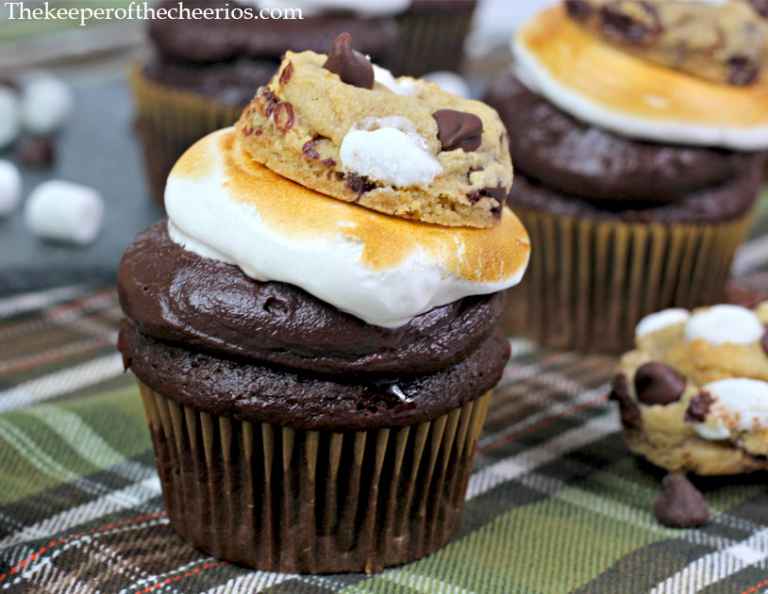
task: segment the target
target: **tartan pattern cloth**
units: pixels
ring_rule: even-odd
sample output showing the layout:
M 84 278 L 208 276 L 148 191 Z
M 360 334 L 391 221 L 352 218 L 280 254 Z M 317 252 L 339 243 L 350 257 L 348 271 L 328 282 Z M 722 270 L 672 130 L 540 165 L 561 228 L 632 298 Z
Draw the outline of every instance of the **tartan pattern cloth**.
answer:
M 622 442 L 617 412 L 605 399 L 615 363 L 614 358 L 538 351 L 525 342 L 513 342 L 514 354 L 492 404 L 469 489 L 463 527 L 451 544 L 424 560 L 377 575 L 301 576 L 250 571 L 204 556 L 176 537 L 165 515 L 142 406 L 132 376 L 123 373 L 121 360 L 114 347 L 120 312 L 113 289 L 70 287 L 0 300 L 0 592 L 59 593 L 194 593 L 375 594 L 449 593 L 464 594 L 655 593 L 768 594 L 768 498 L 764 476 L 698 481 L 714 512 L 711 524 L 699 530 L 670 530 L 658 525 L 651 512 L 662 474 L 629 455 Z

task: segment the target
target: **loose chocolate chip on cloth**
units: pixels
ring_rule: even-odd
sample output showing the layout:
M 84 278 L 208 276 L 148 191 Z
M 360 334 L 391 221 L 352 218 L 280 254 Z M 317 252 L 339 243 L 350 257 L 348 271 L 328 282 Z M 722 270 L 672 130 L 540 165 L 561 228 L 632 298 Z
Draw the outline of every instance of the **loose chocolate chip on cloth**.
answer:
M 768 27 L 757 11 L 766 10 L 763 1 L 752 4 L 741 0 L 722 3 L 679 0 L 570 0 L 566 2 L 567 13 L 575 20 L 609 42 L 638 56 L 681 71 L 719 83 L 741 86 L 753 84 L 758 80 L 765 61 L 768 42 Z
M 16 337 L 9 348 L 0 347 L 0 537 L 0 587 L 8 592 L 139 591 L 171 582 L 175 591 L 193 594 L 215 591 L 317 593 L 360 591 L 385 593 L 405 587 L 440 583 L 444 591 L 500 592 L 647 592 L 677 583 L 696 583 L 721 592 L 757 591 L 766 574 L 760 564 L 733 563 L 733 548 L 748 552 L 768 526 L 768 494 L 762 481 L 701 486 L 714 513 L 706 532 L 668 531 L 653 518 L 654 477 L 628 457 L 622 441 L 615 406 L 594 395 L 604 395 L 614 372 L 614 358 L 542 352 L 516 340 L 505 378 L 490 403 L 489 418 L 479 444 L 481 456 L 472 476 L 462 530 L 451 545 L 422 561 L 372 577 L 357 575 L 312 577 L 254 572 L 213 559 L 185 544 L 170 527 L 159 488 L 141 400 L 112 343 L 119 311 L 114 290 L 81 288 L 32 294 L 23 300 L 0 298 L 0 335 Z
M 665 526 L 677 528 L 689 528 L 703 526 L 710 520 L 710 512 L 704 497 L 688 479 L 682 473 L 670 473 L 663 479 L 662 484 L 663 491 L 657 499 L 654 506 L 655 515 L 659 522 Z

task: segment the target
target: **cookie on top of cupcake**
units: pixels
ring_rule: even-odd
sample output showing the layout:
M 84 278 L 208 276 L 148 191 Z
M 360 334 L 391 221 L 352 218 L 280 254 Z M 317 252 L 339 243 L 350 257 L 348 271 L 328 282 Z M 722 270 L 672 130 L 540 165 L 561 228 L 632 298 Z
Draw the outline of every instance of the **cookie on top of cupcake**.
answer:
M 645 315 L 668 307 L 695 307 L 721 300 L 735 250 L 746 236 L 761 185 L 764 151 L 768 146 L 768 81 L 763 74 L 766 23 L 748 4 L 715 6 L 699 2 L 570 0 L 543 11 L 521 28 L 513 43 L 515 68 L 494 83 L 487 97 L 510 131 L 510 150 L 517 177 L 508 198 L 541 249 L 535 252 L 530 273 L 511 302 L 507 323 L 508 331 L 526 334 L 550 346 L 619 352 L 631 346 L 635 324 Z
M 525 229 L 507 207 L 469 199 L 467 173 L 478 158 L 498 183 L 509 184 L 512 173 L 506 146 L 497 140 L 502 127 L 492 109 L 457 98 L 421 81 L 399 79 L 371 64 L 340 37 L 329 55 L 288 53 L 270 85 L 261 89 L 236 126 L 212 133 L 191 147 L 172 168 L 165 194 L 168 221 L 148 229 L 126 252 L 119 269 L 119 295 L 125 315 L 119 346 L 127 366 L 135 373 L 144 399 L 168 514 L 175 529 L 193 544 L 221 558 L 265 570 L 299 572 L 375 571 L 422 557 L 448 542 L 458 526 L 475 449 L 493 386 L 500 380 L 510 348 L 499 328 L 505 290 L 521 281 L 531 249 Z M 377 185 L 382 202 L 348 202 L 348 180 L 363 177 Z M 412 84 L 419 92 L 405 97 L 370 82 L 373 69 L 391 85 Z M 408 184 L 392 184 L 392 177 L 424 172 L 423 163 L 438 164 L 430 179 L 418 177 Z M 357 133 L 373 134 L 356 146 L 356 158 L 345 160 L 344 140 Z M 384 151 L 392 137 L 414 162 Z M 441 129 L 439 110 L 451 110 Z M 281 151 L 255 141 L 263 136 Z M 437 215 L 448 224 L 433 224 Z

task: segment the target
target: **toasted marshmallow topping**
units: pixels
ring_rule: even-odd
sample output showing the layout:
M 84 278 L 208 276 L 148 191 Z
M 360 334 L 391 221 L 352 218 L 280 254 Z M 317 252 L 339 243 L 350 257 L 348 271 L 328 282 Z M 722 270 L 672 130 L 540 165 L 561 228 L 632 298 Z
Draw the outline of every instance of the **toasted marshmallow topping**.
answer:
M 208 135 L 184 154 L 171 172 L 165 193 L 170 235 L 178 243 L 199 255 L 237 265 L 246 275 L 257 280 L 288 282 L 374 326 L 399 327 L 422 313 L 470 295 L 491 294 L 519 283 L 528 263 L 530 248 L 527 234 L 518 219 L 506 208 L 499 225 L 489 229 L 447 228 L 392 217 L 324 196 L 279 176 L 248 157 L 232 128 Z
M 545 97 L 561 109 L 584 121 L 625 136 L 665 143 L 712 146 L 751 151 L 768 149 L 768 76 L 748 88 L 713 83 L 633 56 L 595 37 L 568 18 L 562 6 L 556 6 L 540 13 L 521 29 L 512 44 L 520 79 L 533 91 Z
M 658 331 L 673 325 L 685 323 L 689 319 L 690 315 L 688 311 L 684 309 L 675 308 L 668 309 L 648 315 L 639 322 L 636 328 L 636 338 L 640 338 L 651 333 Z
M 768 428 L 768 382 L 743 378 L 732 378 L 709 383 L 702 388 L 714 399 L 705 422 L 695 425 L 695 429 L 698 435 L 704 439 L 716 441 L 730 438 L 740 432 L 760 431 Z
M 765 332 L 765 328 L 756 314 L 752 311 L 741 306 L 729 305 L 719 305 L 694 313 L 686 324 L 685 334 L 687 341 L 702 340 L 716 345 L 725 343 L 742 344 L 749 344 L 759 341 Z

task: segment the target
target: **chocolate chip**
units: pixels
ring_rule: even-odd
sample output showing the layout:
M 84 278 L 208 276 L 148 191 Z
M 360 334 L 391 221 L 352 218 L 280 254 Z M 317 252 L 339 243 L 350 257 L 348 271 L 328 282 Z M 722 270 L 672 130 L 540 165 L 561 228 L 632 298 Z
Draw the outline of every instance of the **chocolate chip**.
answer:
M 438 126 L 438 137 L 441 143 L 443 151 L 450 151 L 462 148 L 465 152 L 473 152 L 481 145 L 483 129 L 482 120 L 474 114 L 450 109 L 443 109 L 435 112 L 433 116 Z
M 293 125 L 295 120 L 295 116 L 293 107 L 290 103 L 281 101 L 275 106 L 274 111 L 273 120 L 276 128 L 277 128 L 283 133 L 288 132 Z
M 589 3 L 584 0 L 566 0 L 565 6 L 569 16 L 578 21 L 586 21 L 593 14 L 593 10 Z
M 759 65 L 755 63 L 749 58 L 745 56 L 734 56 L 729 59 L 727 63 L 729 71 L 728 76 L 728 80 L 729 84 L 740 86 L 745 86 L 750 85 L 756 82 L 759 76 L 760 70 Z
M 710 516 L 708 506 L 703 496 L 683 473 L 670 473 L 662 480 L 662 491 L 655 503 L 654 508 L 655 515 L 658 521 L 665 526 L 675 528 L 688 528 L 701 526 L 709 522 Z
M 283 69 L 279 77 L 279 82 L 282 86 L 288 83 L 292 76 L 294 68 L 292 62 L 288 62 L 288 63 Z
M 686 411 L 685 416 L 686 422 L 701 423 L 705 422 L 707 417 L 714 402 L 714 399 L 711 394 L 705 391 L 703 391 L 692 398 Z
M 6 76 L 0 76 L 0 87 L 4 87 L 15 93 L 21 93 L 21 88 L 17 80 L 14 78 Z
M 636 372 L 634 382 L 638 400 L 642 403 L 648 405 L 667 405 L 678 401 L 684 392 L 687 383 L 685 377 L 674 369 L 660 362 L 649 362 L 639 367 Z
M 762 16 L 768 18 L 768 0 L 750 0 L 751 3 L 755 11 L 759 13 Z
M 378 187 L 367 178 L 367 177 L 354 174 L 347 174 L 346 179 L 346 184 L 348 188 L 357 194 L 358 198 L 364 194 Z
M 263 115 L 268 118 L 272 115 L 276 107 L 280 102 L 276 95 L 272 91 L 265 87 L 261 88 L 259 95 L 262 100 L 259 104 Z
M 763 336 L 761 341 L 761 345 L 764 352 L 768 355 L 768 331 L 767 329 Z
M 641 424 L 641 414 L 638 405 L 631 397 L 628 386 L 627 378 L 625 374 L 621 373 L 616 375 L 613 382 L 612 389 L 608 397 L 611 400 L 615 401 L 619 404 L 622 423 L 625 428 L 640 428 Z
M 310 140 L 305 143 L 302 148 L 302 152 L 304 156 L 310 159 L 316 160 L 320 158 L 320 155 L 315 146 L 317 142 L 316 140 Z
M 602 8 L 600 14 L 602 27 L 606 35 L 618 42 L 628 43 L 634 45 L 645 46 L 653 42 L 663 30 L 659 16 L 655 7 L 645 0 L 624 0 L 607 5 Z M 629 7 L 637 7 L 645 18 L 640 19 L 636 13 L 630 14 Z
M 492 206 L 490 211 L 493 216 L 497 218 L 501 217 L 503 204 L 504 204 L 507 192 L 505 188 L 501 186 L 494 187 L 489 187 L 470 193 L 467 197 L 471 204 L 474 204 L 478 202 L 483 198 L 493 198 L 497 203 Z
M 351 34 L 343 33 L 335 38 L 331 51 L 322 68 L 337 74 L 343 82 L 359 88 L 372 89 L 374 84 L 374 72 L 370 61 L 362 54 L 351 48 Z
M 21 140 L 17 149 L 17 157 L 20 162 L 28 167 L 43 168 L 51 167 L 54 164 L 56 156 L 55 144 L 53 139 L 49 137 L 26 137 Z

